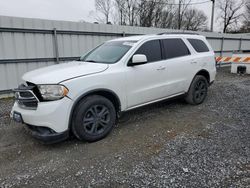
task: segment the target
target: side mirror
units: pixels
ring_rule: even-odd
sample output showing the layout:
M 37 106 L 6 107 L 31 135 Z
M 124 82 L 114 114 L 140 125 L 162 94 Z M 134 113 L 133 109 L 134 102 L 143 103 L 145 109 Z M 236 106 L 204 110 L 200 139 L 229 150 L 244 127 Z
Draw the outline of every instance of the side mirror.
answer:
M 132 58 L 132 67 L 134 65 L 138 65 L 147 63 L 147 59 L 146 55 L 142 54 L 135 54 Z

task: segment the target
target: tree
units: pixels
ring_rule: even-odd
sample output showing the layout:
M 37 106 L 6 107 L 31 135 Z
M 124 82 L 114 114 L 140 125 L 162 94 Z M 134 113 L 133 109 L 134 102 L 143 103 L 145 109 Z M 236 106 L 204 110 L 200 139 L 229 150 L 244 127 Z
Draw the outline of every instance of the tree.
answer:
M 160 22 L 157 27 L 164 28 L 174 29 L 177 28 L 177 24 L 175 16 L 175 11 L 173 6 L 171 4 L 170 7 L 163 10 L 162 13 L 162 14 Z
M 95 0 L 95 4 L 96 10 L 103 14 L 105 18 L 105 22 L 108 23 L 109 23 L 109 17 L 111 13 L 111 7 L 112 1 L 110 0 Z
M 112 22 L 122 25 L 138 26 L 149 27 L 153 27 L 175 29 L 204 30 L 207 24 L 207 18 L 203 12 L 196 9 L 189 9 L 189 7 L 191 0 L 179 0 L 180 5 L 176 4 L 175 0 L 96 0 L 96 9 L 104 15 L 106 19 L 106 24 L 109 20 L 110 15 L 113 17 Z
M 224 1 L 218 1 L 219 17 L 219 21 L 220 19 L 223 25 L 223 32 L 225 33 L 229 31 L 231 29 L 232 31 L 233 26 L 237 26 L 238 24 L 238 23 L 243 15 L 241 12 L 241 10 L 244 4 L 243 0 L 228 0 Z
M 138 5 L 138 1 L 136 0 L 124 0 L 125 2 L 127 12 L 126 10 L 126 16 L 128 25 L 132 26 L 135 25 L 136 25 L 136 21 L 137 13 L 139 9 L 140 8 L 136 5 Z
M 182 24 L 185 13 L 191 1 L 192 0 L 179 0 L 178 11 L 178 29 L 181 29 L 182 28 Z
M 138 5 L 140 1 L 141 0 L 114 0 L 114 7 L 115 11 L 119 17 L 119 24 L 122 25 L 129 25 L 131 26 L 139 24 L 137 23 L 138 17 L 138 13 L 140 9 Z
M 140 4 L 139 5 L 140 9 L 139 14 L 139 22 L 140 26 L 149 27 L 155 27 L 166 28 L 177 29 L 178 22 L 176 18 L 176 17 L 178 10 L 174 0 L 141 0 Z
M 245 4 L 245 6 L 244 19 L 243 24 L 240 30 L 240 32 L 250 32 L 250 0 L 247 0 Z
M 141 26 L 148 27 L 160 27 L 162 19 L 163 13 L 164 8 L 166 4 L 164 3 L 167 1 L 163 0 L 158 0 L 144 1 L 142 0 L 139 5 L 140 9 L 139 14 L 139 22 Z
M 204 12 L 196 9 L 194 8 L 190 8 L 192 9 L 187 9 L 187 10 L 184 15 L 183 21 L 183 25 L 182 29 L 189 30 L 197 31 L 200 30 L 206 30 L 207 28 L 207 21 L 208 19 Z
M 247 17 L 250 18 L 250 0 L 246 0 L 248 1 L 245 3 L 245 8 L 246 10 L 245 9 Z
M 125 20 L 124 16 L 125 12 L 125 1 L 123 0 L 115 0 L 114 3 L 114 7 L 118 13 L 119 17 L 119 22 L 117 22 L 121 25 L 125 25 Z

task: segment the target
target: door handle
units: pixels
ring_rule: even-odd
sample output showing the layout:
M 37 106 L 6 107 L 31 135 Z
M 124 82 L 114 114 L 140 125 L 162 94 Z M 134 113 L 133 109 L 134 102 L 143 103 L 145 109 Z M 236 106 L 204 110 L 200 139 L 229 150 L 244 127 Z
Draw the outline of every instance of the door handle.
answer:
M 159 70 L 157 71 L 164 70 L 167 68 L 162 66 L 156 69 Z
M 197 64 L 197 61 L 191 61 L 191 64 Z

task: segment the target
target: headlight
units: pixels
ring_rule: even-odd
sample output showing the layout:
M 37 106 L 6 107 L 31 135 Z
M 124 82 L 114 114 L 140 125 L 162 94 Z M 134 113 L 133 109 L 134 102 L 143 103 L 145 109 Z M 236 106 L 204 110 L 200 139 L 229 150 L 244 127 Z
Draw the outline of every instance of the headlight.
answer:
M 38 85 L 38 88 L 43 99 L 47 101 L 58 100 L 64 97 L 68 94 L 68 90 L 65 86 L 61 85 Z

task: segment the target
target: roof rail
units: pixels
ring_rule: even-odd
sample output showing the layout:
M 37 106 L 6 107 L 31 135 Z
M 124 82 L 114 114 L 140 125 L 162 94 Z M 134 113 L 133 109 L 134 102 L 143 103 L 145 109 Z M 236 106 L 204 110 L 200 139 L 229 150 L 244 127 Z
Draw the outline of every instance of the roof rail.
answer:
M 201 34 L 190 32 L 162 32 L 164 33 L 160 33 L 156 35 L 162 35 L 175 34 L 184 34 L 195 35 L 199 35 Z

